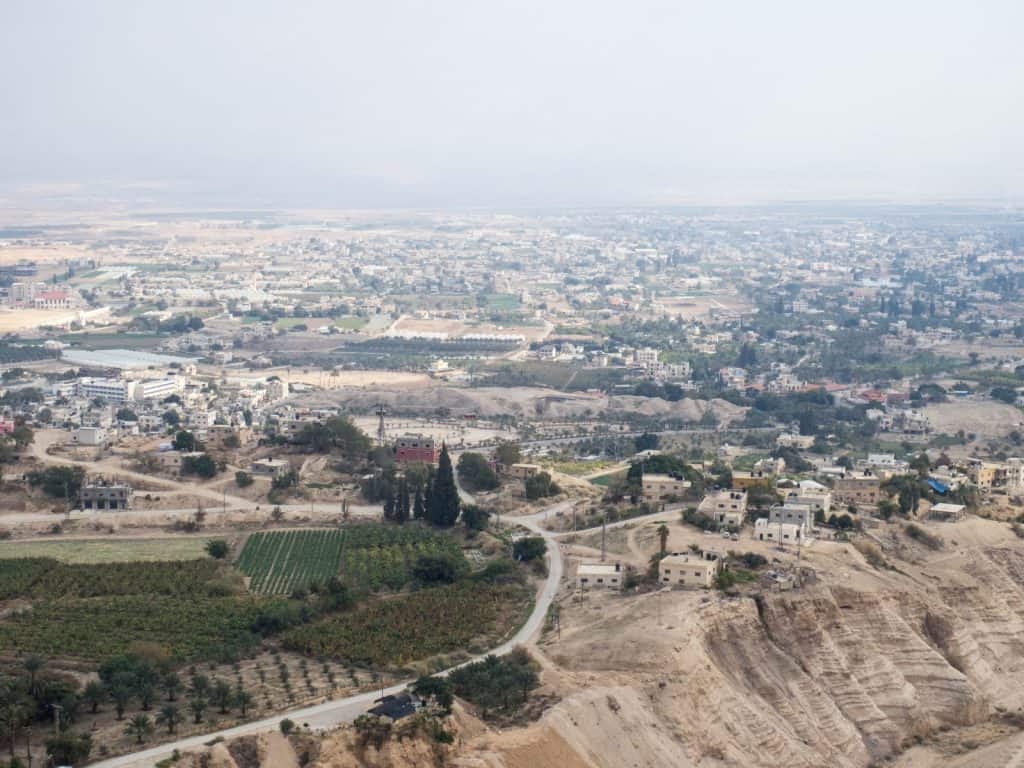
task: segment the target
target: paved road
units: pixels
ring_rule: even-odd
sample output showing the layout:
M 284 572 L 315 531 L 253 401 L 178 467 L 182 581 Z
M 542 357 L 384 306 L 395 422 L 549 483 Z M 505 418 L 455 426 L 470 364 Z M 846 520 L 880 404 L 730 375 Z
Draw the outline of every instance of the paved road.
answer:
M 366 711 L 382 691 L 372 691 L 304 708 L 278 714 L 272 717 L 223 730 L 183 739 L 131 754 L 94 763 L 95 768 L 151 768 L 156 762 L 170 757 L 174 750 L 184 751 L 198 749 L 212 739 L 219 737 L 226 739 L 255 734 L 278 728 L 281 720 L 287 717 L 300 725 L 308 724 L 311 730 L 327 729 L 351 722 Z M 513 518 L 519 523 L 545 538 L 549 544 L 547 553 L 548 576 L 538 593 L 532 613 L 525 623 L 509 640 L 488 652 L 501 655 L 508 652 L 517 646 L 527 644 L 538 635 L 546 619 L 549 607 L 558 591 L 563 573 L 562 555 L 553 533 L 543 529 L 540 524 L 547 514 L 567 510 L 574 502 L 566 501 L 529 516 Z M 383 694 L 393 694 L 401 691 L 413 680 L 409 680 L 384 689 Z

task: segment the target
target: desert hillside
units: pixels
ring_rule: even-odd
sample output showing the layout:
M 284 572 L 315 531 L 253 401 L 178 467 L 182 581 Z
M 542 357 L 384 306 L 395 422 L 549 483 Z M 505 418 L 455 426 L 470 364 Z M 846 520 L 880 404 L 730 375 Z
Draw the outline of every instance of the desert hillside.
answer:
M 817 542 L 801 559 L 817 573 L 816 583 L 783 594 L 748 584 L 737 597 L 702 591 L 672 591 L 630 595 L 591 592 L 583 596 L 562 596 L 560 633 L 548 632 L 535 652 L 543 667 L 543 689 L 562 698 L 535 722 L 519 727 L 492 729 L 461 708 L 454 719 L 455 744 L 443 747 L 415 737 L 361 750 L 347 730 L 319 740 L 313 765 L 319 768 L 378 768 L 436 764 L 476 768 L 617 768 L 624 766 L 723 766 L 864 768 L 890 764 L 911 768 L 946 766 L 1015 768 L 1023 753 L 1017 715 L 1024 701 L 1024 546 L 1004 524 L 974 520 L 936 528 L 945 543 L 937 552 L 908 539 L 897 525 L 873 533 L 883 557 L 873 566 L 851 545 Z

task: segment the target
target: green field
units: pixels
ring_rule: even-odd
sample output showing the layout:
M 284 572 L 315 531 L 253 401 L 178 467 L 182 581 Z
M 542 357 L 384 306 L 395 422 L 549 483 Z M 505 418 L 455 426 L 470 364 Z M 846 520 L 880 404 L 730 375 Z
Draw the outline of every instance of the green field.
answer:
M 513 294 L 505 294 L 497 293 L 495 294 L 488 294 L 485 296 L 487 308 L 506 311 L 514 310 L 519 308 L 520 304 L 517 296 Z
M 364 317 L 354 316 L 345 316 L 334 319 L 334 327 L 347 330 L 360 330 L 368 324 L 368 319 Z
M 170 537 L 166 538 L 114 540 L 12 541 L 0 542 L 0 559 L 19 558 L 51 558 L 66 563 L 100 563 L 189 560 L 206 557 L 205 548 L 208 539 L 197 537 Z
M 589 483 L 607 488 L 615 479 L 625 478 L 625 472 L 613 472 L 608 474 L 603 475 L 591 479 Z
M 263 594 L 290 594 L 295 588 L 306 587 L 313 581 L 323 582 L 338 573 L 341 562 L 341 546 L 344 535 L 342 529 L 324 530 L 309 530 L 256 532 L 249 537 L 237 562 L 238 569 L 251 578 L 250 591 Z
M 250 536 L 238 560 L 238 569 L 251 578 L 250 589 L 257 594 L 285 595 L 316 582 L 322 583 L 334 576 L 359 589 L 378 590 L 384 588 L 399 589 L 411 580 L 411 570 L 418 556 L 426 554 L 448 554 L 465 566 L 459 545 L 449 536 L 411 524 L 404 526 L 376 525 L 356 525 L 341 529 L 301 529 L 255 533 Z
M 153 595 L 130 595 L 40 602 L 30 609 L 13 614 L 0 623 L 0 646 L 5 653 L 36 654 L 47 658 L 66 657 L 99 660 L 128 652 L 136 642 L 154 643 L 167 649 L 174 658 L 183 661 L 210 658 L 229 658 L 256 646 L 261 638 L 251 630 L 254 621 L 267 602 L 257 598 L 220 598 Z
M 77 564 L 62 563 L 52 559 L 38 558 L 0 560 L 0 599 L 29 598 L 53 600 L 66 598 L 126 595 L 152 595 L 203 596 L 209 593 L 211 581 L 227 575 L 227 566 L 210 558 L 176 562 L 136 562 Z
M 104 349 L 115 349 L 150 350 L 156 349 L 167 337 L 154 333 L 78 333 L 62 335 L 57 339 L 64 343 L 95 350 Z

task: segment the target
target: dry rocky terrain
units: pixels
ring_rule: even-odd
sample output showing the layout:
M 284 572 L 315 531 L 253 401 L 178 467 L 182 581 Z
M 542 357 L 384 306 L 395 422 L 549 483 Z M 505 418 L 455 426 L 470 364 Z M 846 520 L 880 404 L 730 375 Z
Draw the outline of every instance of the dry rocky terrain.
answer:
M 1024 545 L 1005 524 L 972 518 L 964 523 L 928 526 L 945 544 L 936 552 L 907 537 L 899 523 L 884 528 L 873 536 L 887 564 L 873 568 L 853 546 L 818 541 L 801 555 L 804 564 L 816 569 L 817 583 L 784 594 L 748 585 L 737 598 L 713 592 L 673 591 L 628 595 L 595 592 L 561 597 L 561 633 L 548 632 L 535 651 L 543 666 L 543 690 L 562 698 L 537 721 L 518 728 L 492 729 L 461 709 L 455 716 L 456 744 L 443 748 L 417 736 L 387 744 L 382 750 L 357 748 L 349 730 L 323 738 L 311 765 L 325 767 L 452 765 L 464 768 L 618 768 L 622 766 L 779 766 L 857 768 L 892 765 L 902 768 L 1018 768 L 1024 755 L 1021 713 L 1024 706 Z M 673 523 L 672 546 L 691 537 L 689 530 Z M 631 538 L 646 549 L 657 545 L 649 535 Z M 773 552 L 744 539 L 739 548 Z M 778 561 L 792 560 L 793 553 L 773 551 Z

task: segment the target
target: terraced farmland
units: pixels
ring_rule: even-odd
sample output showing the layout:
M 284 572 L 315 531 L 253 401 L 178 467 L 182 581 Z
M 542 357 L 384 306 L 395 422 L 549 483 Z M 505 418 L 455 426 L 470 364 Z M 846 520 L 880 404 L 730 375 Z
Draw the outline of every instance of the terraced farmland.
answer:
M 376 591 L 384 588 L 399 589 L 411 580 L 412 567 L 421 555 L 448 555 L 469 569 L 457 542 L 450 536 L 411 524 L 404 526 L 376 525 L 356 525 L 341 529 L 302 529 L 254 533 L 247 541 L 238 561 L 238 568 L 251 578 L 250 589 L 259 594 L 282 595 L 337 576 L 355 588 Z

